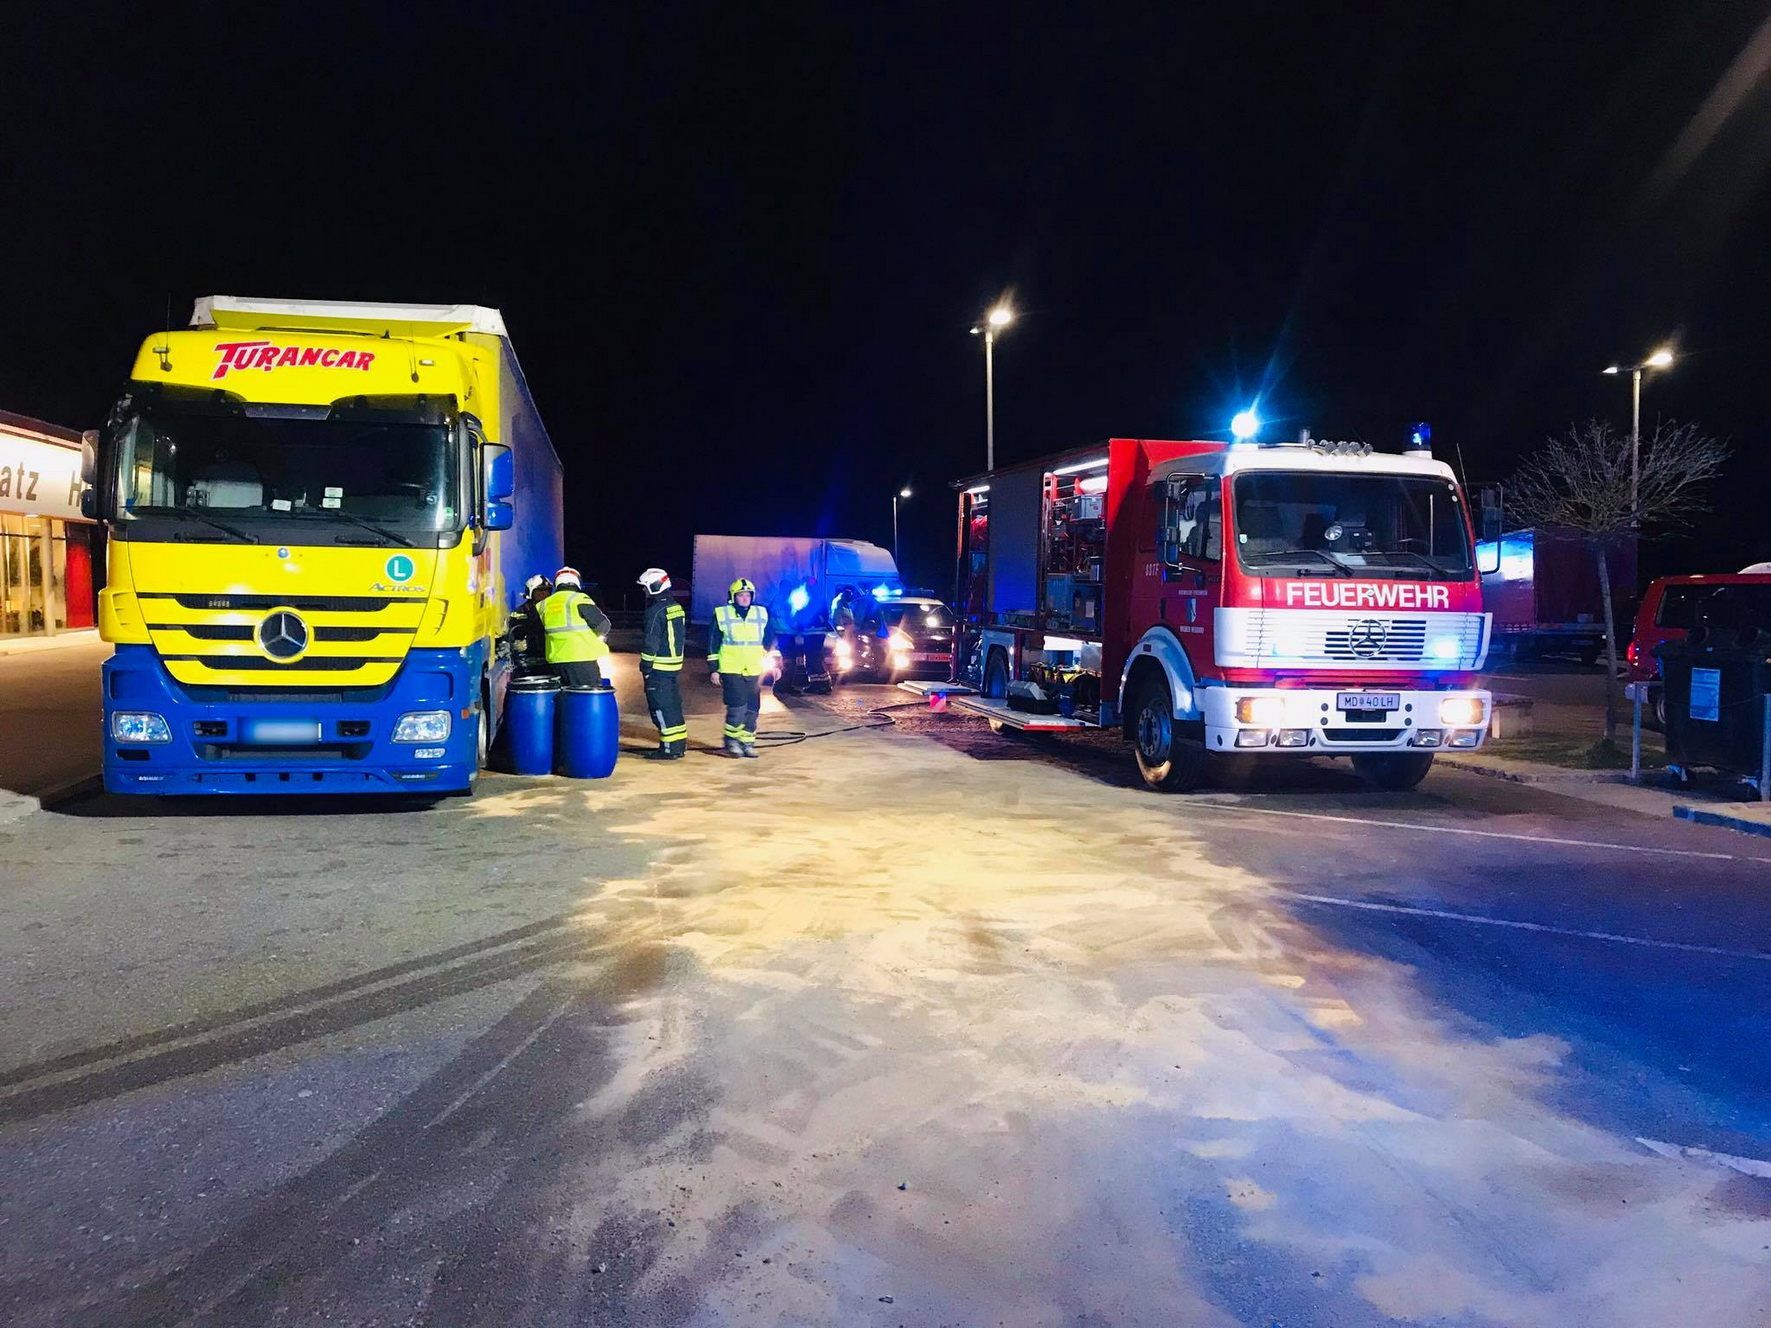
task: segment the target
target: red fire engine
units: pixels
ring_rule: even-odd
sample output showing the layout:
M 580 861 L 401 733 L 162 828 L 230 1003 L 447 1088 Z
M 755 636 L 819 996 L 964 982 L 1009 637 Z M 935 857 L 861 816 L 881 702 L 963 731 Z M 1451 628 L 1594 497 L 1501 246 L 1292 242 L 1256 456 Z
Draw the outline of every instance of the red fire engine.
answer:
M 1478 748 L 1487 733 L 1491 697 L 1474 686 L 1489 639 L 1466 504 L 1452 471 L 1423 448 L 1399 454 L 1374 453 L 1367 444 L 1318 441 L 1283 444 L 1116 439 L 959 482 L 958 610 L 966 620 L 966 645 L 955 658 L 977 695 L 950 694 L 950 705 L 987 716 L 994 726 L 1034 730 L 1117 728 L 1133 746 L 1145 783 L 1162 791 L 1192 789 L 1215 765 L 1230 769 L 1262 756 L 1348 756 L 1364 775 L 1383 788 L 1411 788 L 1426 775 L 1436 750 Z

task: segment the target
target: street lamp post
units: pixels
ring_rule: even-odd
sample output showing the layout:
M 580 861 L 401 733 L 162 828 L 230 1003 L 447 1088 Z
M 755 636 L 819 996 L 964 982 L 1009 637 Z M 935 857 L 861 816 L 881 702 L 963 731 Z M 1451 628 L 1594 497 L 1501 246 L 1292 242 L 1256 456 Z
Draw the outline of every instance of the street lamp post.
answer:
M 1675 357 L 1669 348 L 1661 347 L 1641 362 L 1632 366 L 1610 365 L 1603 371 L 1607 376 L 1629 372 L 1632 382 L 1631 470 L 1631 506 L 1633 514 L 1638 505 L 1639 467 L 1640 404 L 1642 376 L 1646 369 L 1670 367 Z
M 1000 304 L 989 311 L 982 323 L 969 329 L 972 335 L 982 335 L 984 340 L 986 376 L 986 471 L 994 471 L 994 409 L 993 348 L 997 332 L 1014 322 L 1014 312 L 1005 304 Z
M 909 499 L 912 495 L 912 491 L 907 484 L 892 496 L 892 548 L 894 563 L 898 568 L 900 577 L 902 577 L 902 566 L 899 554 L 899 533 L 898 510 L 900 501 Z

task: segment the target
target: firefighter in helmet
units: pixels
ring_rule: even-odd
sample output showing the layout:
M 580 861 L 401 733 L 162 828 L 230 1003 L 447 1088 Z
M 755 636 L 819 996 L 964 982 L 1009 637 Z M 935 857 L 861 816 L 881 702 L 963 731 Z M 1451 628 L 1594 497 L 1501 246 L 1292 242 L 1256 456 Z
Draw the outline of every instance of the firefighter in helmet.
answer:
M 553 589 L 545 576 L 533 575 L 525 583 L 525 596 L 510 615 L 509 629 L 516 676 L 530 676 L 550 673 L 545 650 L 545 637 L 540 618 L 540 606 Z
M 553 577 L 554 591 L 539 605 L 539 615 L 544 633 L 546 659 L 565 686 L 599 686 L 605 682 L 603 663 L 610 654 L 606 639 L 611 627 L 610 620 L 583 589 L 579 571 L 563 566 Z
M 712 682 L 721 688 L 725 708 L 724 751 L 727 756 L 756 758 L 756 726 L 760 709 L 761 678 L 767 669 L 773 637 L 767 609 L 755 602 L 756 588 L 751 580 L 740 577 L 729 586 L 729 603 L 716 607 L 709 629 L 708 658 Z
M 646 569 L 637 580 L 646 595 L 640 663 L 648 712 L 660 734 L 660 746 L 645 755 L 652 759 L 680 759 L 686 754 L 687 732 L 679 680 L 684 661 L 686 614 L 671 594 L 672 584 L 667 571 L 655 567 Z

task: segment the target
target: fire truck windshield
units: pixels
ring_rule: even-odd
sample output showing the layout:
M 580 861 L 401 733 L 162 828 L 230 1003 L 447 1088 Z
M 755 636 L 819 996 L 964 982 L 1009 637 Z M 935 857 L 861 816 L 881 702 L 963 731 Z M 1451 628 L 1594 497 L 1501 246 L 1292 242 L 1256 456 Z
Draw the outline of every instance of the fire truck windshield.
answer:
M 1235 548 L 1244 571 L 1258 576 L 1333 575 L 1381 575 L 1425 580 L 1466 579 L 1473 575 L 1467 524 L 1454 485 L 1428 477 L 1334 473 L 1246 472 L 1233 477 Z
M 202 523 L 200 528 L 244 542 L 285 542 L 292 522 L 328 529 L 322 537 L 327 543 L 412 542 L 411 536 L 460 529 L 462 515 L 456 430 L 443 423 L 402 418 L 390 412 L 358 416 L 251 413 L 251 407 L 223 412 L 185 409 L 183 403 L 157 402 L 119 422 L 114 430 L 117 507 L 122 520 L 145 527 L 159 522 Z

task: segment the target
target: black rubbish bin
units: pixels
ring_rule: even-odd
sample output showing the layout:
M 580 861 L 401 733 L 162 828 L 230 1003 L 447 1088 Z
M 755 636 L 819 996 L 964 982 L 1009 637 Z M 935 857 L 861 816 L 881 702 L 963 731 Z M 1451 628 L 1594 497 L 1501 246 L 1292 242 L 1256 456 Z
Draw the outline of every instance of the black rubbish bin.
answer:
M 1771 627 L 1698 625 L 1684 641 L 1665 642 L 1655 652 L 1662 666 L 1666 715 L 1666 746 L 1669 763 L 1680 768 L 1703 767 L 1756 779 L 1760 776 L 1764 750 L 1767 697 L 1771 692 Z

